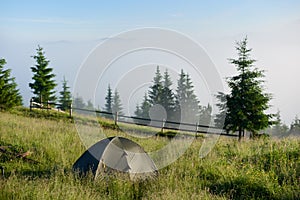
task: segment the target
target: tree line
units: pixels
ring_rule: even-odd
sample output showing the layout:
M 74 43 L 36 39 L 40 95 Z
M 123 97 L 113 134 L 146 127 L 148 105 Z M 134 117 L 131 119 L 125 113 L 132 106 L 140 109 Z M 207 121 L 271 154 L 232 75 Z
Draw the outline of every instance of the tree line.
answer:
M 177 88 L 175 93 L 172 89 L 172 81 L 169 74 L 167 70 L 162 74 L 159 66 L 157 66 L 154 78 L 153 77 L 152 85 L 149 89 L 145 94 L 141 104 L 140 105 L 136 105 L 136 109 L 134 113 L 136 118 L 150 119 L 149 115 L 151 107 L 157 105 L 161 105 L 164 109 L 166 113 L 166 121 L 171 121 L 178 122 L 183 121 L 187 123 L 196 123 L 207 124 L 210 122 L 211 118 L 212 107 L 208 104 L 207 106 L 201 106 L 199 101 L 195 93 L 193 84 L 191 79 L 189 75 L 182 70 L 180 74 L 177 83 Z M 113 94 L 112 90 L 110 86 L 108 86 L 106 95 L 105 99 L 106 101 L 104 109 L 106 112 L 113 113 L 118 112 L 119 116 L 123 114 L 123 110 L 122 105 L 118 91 L 116 89 Z M 139 119 L 135 121 L 140 122 Z
M 55 75 L 52 68 L 48 66 L 50 61 L 45 57 L 45 53 L 42 47 L 38 46 L 37 50 L 36 55 L 31 57 L 36 61 L 35 65 L 30 68 L 33 74 L 32 79 L 33 82 L 29 83 L 29 87 L 30 87 L 34 95 L 32 99 L 33 101 L 39 103 L 41 107 L 47 102 L 55 103 L 57 100 L 55 88 L 57 85 L 54 79 Z M 11 77 L 11 69 L 4 69 L 4 65 L 6 64 L 6 59 L 0 59 L 0 109 L 4 110 L 8 110 L 14 107 L 22 105 L 22 96 L 21 96 L 14 77 Z M 59 104 L 58 108 L 62 110 L 68 110 L 72 102 L 72 96 L 70 91 L 70 87 L 68 86 L 67 81 L 64 76 L 62 83 L 62 89 L 59 93 L 59 96 L 58 100 Z
M 210 124 L 211 119 L 211 115 L 212 109 L 211 105 L 201 106 L 197 96 L 195 92 L 193 83 L 189 74 L 184 72 L 183 68 L 179 75 L 177 82 L 177 86 L 175 92 L 172 88 L 173 84 L 167 69 L 162 74 L 158 65 L 152 81 L 152 84 L 144 95 L 143 99 L 141 103 L 136 105 L 136 109 L 134 113 L 136 117 L 141 118 L 150 119 L 149 113 L 151 108 L 156 105 L 160 105 L 164 108 L 166 115 L 164 120 L 169 121 L 177 122 L 194 123 L 198 123 L 204 125 Z
M 228 60 L 234 66 L 239 74 L 227 78 L 227 83 L 230 90 L 228 94 L 221 92 L 215 95 L 218 100 L 217 106 L 220 111 L 213 120 L 211 115 L 212 109 L 211 105 L 201 106 L 197 96 L 196 96 L 193 83 L 189 74 L 182 70 L 178 76 L 177 87 L 173 90 L 173 84 L 167 69 L 162 74 L 158 65 L 151 85 L 145 94 L 141 103 L 136 105 L 136 109 L 134 113 L 136 117 L 150 119 L 149 113 L 152 107 L 156 105 L 160 105 L 165 109 L 167 121 L 188 122 L 192 123 L 207 124 L 213 121 L 215 125 L 228 131 L 238 131 L 240 139 L 244 135 L 246 131 L 256 134 L 261 130 L 271 126 L 284 128 L 279 119 L 278 114 L 266 114 L 272 96 L 264 91 L 264 72 L 255 67 L 256 60 L 252 59 L 250 54 L 252 49 L 248 48 L 248 41 L 247 37 L 236 43 L 237 58 Z M 77 95 L 73 100 L 67 81 L 64 77 L 62 83 L 62 88 L 57 99 L 55 88 L 57 85 L 54 78 L 53 68 L 49 67 L 49 61 L 46 57 L 42 47 L 38 46 L 36 54 L 31 57 L 35 60 L 35 64 L 31 69 L 33 74 L 32 81 L 29 85 L 32 91 L 34 101 L 42 103 L 50 101 L 55 103 L 58 99 L 60 110 L 67 110 L 72 102 L 77 108 L 88 108 L 95 109 L 90 99 L 86 104 L 81 97 Z M 14 77 L 11 77 L 11 70 L 4 68 L 6 61 L 5 59 L 0 59 L 0 110 L 7 110 L 17 106 L 22 105 L 22 99 Z M 122 106 L 119 94 L 117 90 L 113 91 L 109 85 L 105 99 L 106 103 L 103 109 L 110 113 L 118 112 L 122 114 Z M 297 117 L 290 128 L 296 130 L 300 123 Z

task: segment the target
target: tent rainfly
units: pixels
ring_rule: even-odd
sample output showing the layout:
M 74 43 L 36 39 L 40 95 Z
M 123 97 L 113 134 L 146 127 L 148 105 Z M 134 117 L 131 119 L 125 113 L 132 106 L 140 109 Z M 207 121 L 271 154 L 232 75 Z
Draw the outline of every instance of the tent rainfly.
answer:
M 99 174 L 105 174 L 113 172 L 120 172 L 129 173 L 130 179 L 135 180 L 145 179 L 151 177 L 156 176 L 158 172 L 155 164 L 149 156 L 143 149 L 141 146 L 131 140 L 121 137 L 109 137 L 98 142 L 92 146 L 82 154 L 80 158 L 75 162 L 73 166 L 73 170 L 79 172 L 79 174 L 84 175 L 91 171 L 96 179 Z

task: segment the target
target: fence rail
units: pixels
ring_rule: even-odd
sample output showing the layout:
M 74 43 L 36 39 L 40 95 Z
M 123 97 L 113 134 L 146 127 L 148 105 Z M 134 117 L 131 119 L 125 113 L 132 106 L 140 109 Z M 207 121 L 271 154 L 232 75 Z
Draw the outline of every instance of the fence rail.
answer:
M 73 111 L 79 111 L 79 113 L 96 113 L 96 115 L 109 117 L 114 120 L 115 125 L 118 125 L 118 123 L 133 124 L 142 126 L 146 126 L 156 128 L 160 128 L 162 132 L 166 130 L 180 131 L 194 133 L 196 136 L 198 133 L 205 134 L 213 134 L 231 137 L 238 137 L 238 134 L 228 134 L 225 130 L 218 127 L 198 124 L 198 123 L 194 124 L 185 122 L 180 122 L 170 121 L 163 119 L 159 119 L 161 120 L 155 119 L 143 118 L 132 116 L 121 115 L 117 112 L 115 113 L 97 110 L 92 110 L 84 108 L 77 108 L 72 106 L 72 103 L 68 108 L 69 117 L 72 118 L 73 116 Z M 63 105 L 52 102 L 34 102 L 32 98 L 30 101 L 30 111 L 34 108 L 50 110 L 54 108 L 50 107 L 55 105 L 57 109 L 60 110 L 59 108 Z

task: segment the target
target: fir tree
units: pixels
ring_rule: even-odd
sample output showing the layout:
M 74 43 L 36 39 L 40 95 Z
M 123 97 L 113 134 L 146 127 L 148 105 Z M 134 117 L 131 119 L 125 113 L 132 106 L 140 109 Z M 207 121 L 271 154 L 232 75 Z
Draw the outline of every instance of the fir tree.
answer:
M 179 78 L 177 82 L 177 87 L 175 97 L 175 121 L 180 122 L 182 117 L 181 116 L 181 104 L 185 104 L 186 98 L 186 85 L 185 83 L 186 75 L 183 70 L 184 69 L 181 69 L 181 73 L 179 74 Z
M 60 91 L 59 105 L 59 109 L 63 110 L 64 111 L 69 110 L 72 103 L 72 96 L 70 90 L 69 91 L 70 87 L 67 85 L 67 81 L 64 76 L 62 83 L 63 83 L 62 87 L 62 91 Z
M 149 93 L 149 101 L 151 105 L 159 104 L 162 105 L 162 91 L 163 89 L 162 76 L 158 65 L 157 67 L 154 79 L 153 80 L 153 84 L 150 88 Z
M 78 97 L 74 98 L 73 105 L 74 109 L 79 108 L 79 109 L 83 109 L 87 106 L 86 105 L 84 102 L 83 98 L 77 95 L 77 96 Z
M 210 104 L 209 104 L 206 106 L 201 107 L 200 111 L 200 115 L 199 124 L 202 125 L 209 126 L 211 122 L 212 118 L 211 114 L 212 112 L 212 108 Z
M 300 135 L 300 120 L 297 115 L 291 124 L 291 126 L 289 132 L 289 136 L 295 136 L 299 137 Z
M 194 91 L 194 87 L 191 79 L 189 75 L 190 74 L 186 74 L 186 98 L 185 103 L 183 108 L 184 108 L 183 112 L 187 122 L 194 123 L 198 122 L 199 121 L 199 117 L 200 107 L 199 102 L 196 95 Z
M 149 111 L 151 107 L 151 103 L 150 105 L 149 100 L 146 92 L 143 99 L 143 103 L 142 101 L 141 106 L 137 105 L 136 108 L 135 113 L 134 111 L 135 116 L 141 118 L 146 119 L 150 119 L 149 115 Z M 134 121 L 139 124 L 143 124 L 146 125 L 150 123 L 151 122 L 147 120 L 143 120 L 138 119 L 134 120 Z
M 200 107 L 199 102 L 196 95 L 195 96 L 194 87 L 192 81 L 189 75 L 185 74 L 183 70 L 181 70 L 178 81 L 175 98 L 176 98 L 176 102 L 175 109 L 178 121 L 186 122 L 191 123 L 196 123 L 199 121 Z
M 112 103 L 113 99 L 112 92 L 110 85 L 108 85 L 107 94 L 105 98 L 106 102 L 104 110 L 107 112 L 112 113 Z
M 229 59 L 230 63 L 235 65 L 239 74 L 228 79 L 228 85 L 231 90 L 230 94 L 227 96 L 226 100 L 227 110 L 225 122 L 225 128 L 231 131 L 239 131 L 239 141 L 246 130 L 250 131 L 252 134 L 256 134 L 257 131 L 267 127 L 271 124 L 272 115 L 265 114 L 265 111 L 269 108 L 268 104 L 271 98 L 270 95 L 263 92 L 263 87 L 260 85 L 264 82 L 262 79 L 264 76 L 262 71 L 256 68 L 253 68 L 254 60 L 250 58 L 250 53 L 252 49 L 247 49 L 247 38 L 237 43 L 236 49 L 238 53 L 238 59 Z
M 89 99 L 87 102 L 87 106 L 86 104 L 85 109 L 90 110 L 95 110 L 95 108 L 91 100 Z
M 15 82 L 15 78 L 10 76 L 11 70 L 9 69 L 4 69 L 4 66 L 6 63 L 5 59 L 0 59 L 0 110 L 6 110 L 11 108 L 15 106 L 18 106 L 22 104 L 22 98 L 17 88 L 17 84 Z
M 225 123 L 227 111 L 227 96 L 226 94 L 222 92 L 218 92 L 218 94 L 216 96 L 218 103 L 215 105 L 219 108 L 219 112 L 216 116 L 214 120 L 215 124 L 215 126 L 221 129 L 226 128 L 224 125 Z M 228 129 L 227 132 L 229 131 Z
M 149 100 L 147 94 L 145 93 L 143 101 L 141 105 L 141 110 L 142 110 L 140 118 L 141 116 L 141 118 L 150 119 L 149 114 L 150 109 L 151 107 L 151 103 L 150 105 Z
M 37 49 L 37 54 L 32 57 L 36 60 L 36 64 L 33 68 L 32 66 L 31 69 L 34 75 L 33 74 L 32 80 L 33 78 L 33 83 L 29 83 L 29 87 L 33 90 L 33 94 L 35 95 L 34 100 L 41 103 L 49 101 L 54 101 L 56 100 L 54 88 L 56 87 L 56 82 L 52 79 L 56 76 L 52 73 L 53 69 L 53 68 L 48 67 L 48 65 L 50 61 L 46 59 L 45 54 L 40 46 L 39 45 Z
M 112 112 L 114 113 L 118 112 L 119 115 L 123 115 L 122 109 L 123 110 L 121 102 L 120 96 L 117 90 L 117 88 L 114 92 L 112 106 Z
M 172 84 L 172 82 L 169 75 L 167 69 L 164 74 L 163 80 L 163 84 L 161 101 L 161 105 L 165 108 L 167 115 L 167 120 L 170 121 L 171 121 L 174 114 L 175 105 L 174 94 L 171 88 Z
M 270 130 L 270 134 L 274 137 L 274 136 L 277 137 L 283 137 L 287 136 L 288 130 L 289 129 L 288 126 L 283 123 L 281 119 L 280 112 L 279 110 L 275 115 L 276 119 L 275 118 L 274 124 Z
M 109 112 L 107 113 L 112 113 L 112 112 L 113 96 L 111 87 L 109 86 L 111 85 L 108 85 L 107 92 L 107 94 L 105 98 L 106 102 L 105 104 L 104 111 Z M 105 117 L 109 118 L 113 118 L 112 114 L 108 114 L 110 115 L 105 115 Z
M 138 103 L 137 102 L 136 108 L 134 112 L 134 116 L 137 117 L 141 117 L 142 113 L 142 111 Z

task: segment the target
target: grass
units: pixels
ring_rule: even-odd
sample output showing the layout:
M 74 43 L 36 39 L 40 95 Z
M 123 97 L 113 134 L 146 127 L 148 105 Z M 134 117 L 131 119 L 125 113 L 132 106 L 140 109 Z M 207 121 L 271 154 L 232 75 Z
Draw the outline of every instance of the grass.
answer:
M 178 160 L 166 167 L 159 170 L 159 175 L 157 179 L 133 184 L 130 180 L 119 177 L 108 177 L 94 181 L 91 175 L 84 178 L 77 177 L 71 170 L 73 164 L 80 155 L 85 151 L 85 147 L 81 141 L 73 122 L 65 116 L 58 116 L 54 113 L 49 116 L 38 111 L 32 114 L 25 109 L 20 109 L 11 113 L 0 113 L 0 146 L 9 146 L 9 155 L 0 151 L 0 167 L 5 171 L 0 176 L 0 199 L 173 199 L 300 199 L 300 140 L 296 138 L 277 140 L 267 138 L 258 140 L 249 140 L 239 143 L 236 139 L 221 137 L 211 152 L 204 158 L 199 158 L 199 150 L 204 139 L 200 137 L 194 140 L 191 146 Z M 107 120 L 100 120 L 108 126 L 102 132 L 107 136 L 119 135 L 132 139 L 144 147 L 146 151 L 153 151 L 161 148 L 171 141 L 166 137 L 136 137 L 123 131 L 110 127 L 111 122 Z M 95 130 L 92 123 L 85 123 L 87 136 L 95 134 Z M 13 155 L 30 151 L 29 160 L 18 158 Z M 90 141 L 89 145 L 94 143 L 96 141 Z

